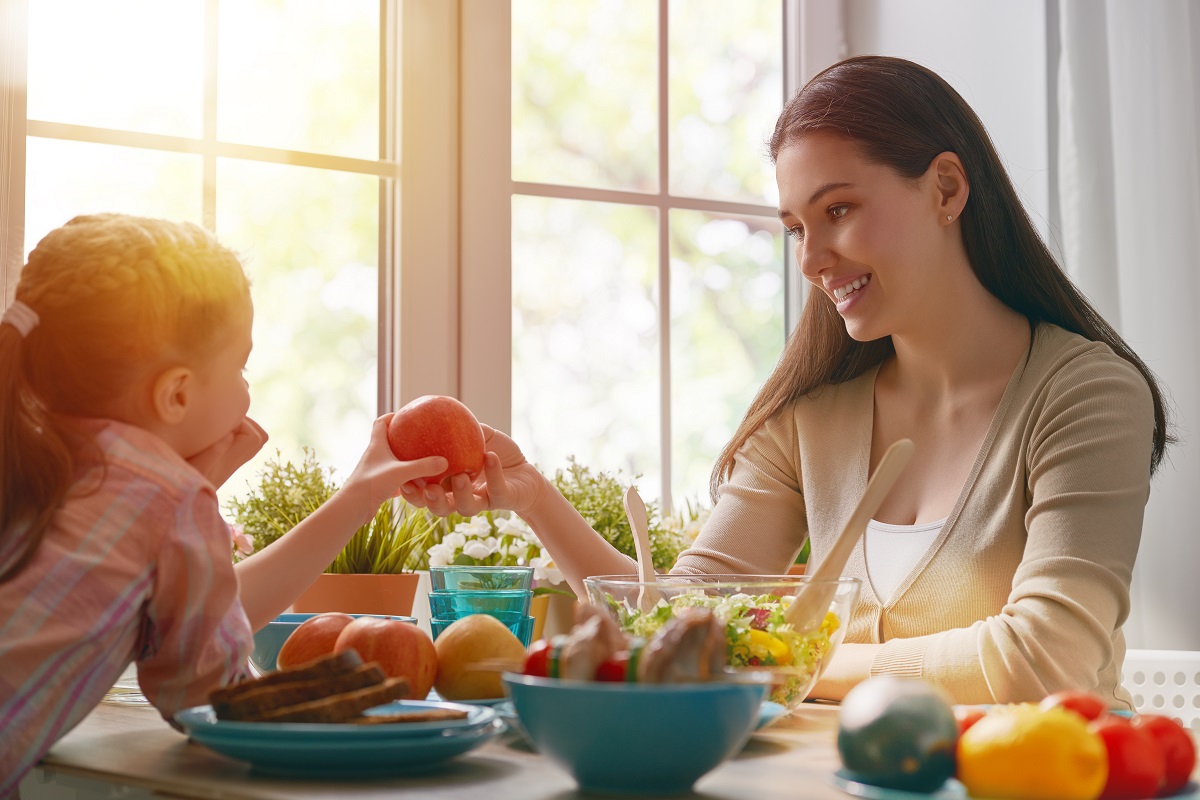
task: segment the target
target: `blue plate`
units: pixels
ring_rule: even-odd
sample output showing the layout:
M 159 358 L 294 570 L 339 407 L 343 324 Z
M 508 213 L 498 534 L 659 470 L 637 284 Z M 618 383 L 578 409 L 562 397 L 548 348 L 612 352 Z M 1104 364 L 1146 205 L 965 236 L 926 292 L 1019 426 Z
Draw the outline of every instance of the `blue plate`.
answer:
M 219 753 L 249 763 L 260 773 L 290 777 L 371 778 L 403 775 L 435 768 L 445 761 L 480 746 L 505 730 L 505 725 L 492 708 L 420 701 L 402 701 L 373 708 L 366 713 L 400 713 L 436 708 L 458 708 L 468 711 L 468 719 L 428 723 L 397 723 L 376 725 L 226 722 L 216 720 L 210 705 L 180 711 L 174 718 L 193 739 Z
M 319 743 L 436 736 L 441 737 L 472 732 L 494 722 L 498 715 L 493 709 L 483 706 L 444 702 L 412 701 L 399 701 L 367 709 L 366 715 L 386 715 L 425 711 L 432 709 L 449 709 L 465 712 L 467 716 L 463 719 L 366 725 L 338 723 L 275 723 L 224 721 L 218 720 L 211 706 L 201 706 L 181 711 L 175 715 L 176 721 L 190 733 L 202 729 L 208 736 L 235 741 L 248 740 L 258 742 L 267 739 L 273 741 Z

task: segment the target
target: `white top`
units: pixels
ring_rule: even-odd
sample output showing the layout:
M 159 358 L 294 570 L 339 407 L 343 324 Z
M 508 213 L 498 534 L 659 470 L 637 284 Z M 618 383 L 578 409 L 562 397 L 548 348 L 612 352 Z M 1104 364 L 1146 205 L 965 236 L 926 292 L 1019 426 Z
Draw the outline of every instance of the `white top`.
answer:
M 922 559 L 929 548 L 939 535 L 946 521 L 944 517 L 937 521 L 913 525 L 897 525 L 870 520 L 866 527 L 864 547 L 868 579 L 877 598 L 884 603 L 889 602 L 896 590 Z

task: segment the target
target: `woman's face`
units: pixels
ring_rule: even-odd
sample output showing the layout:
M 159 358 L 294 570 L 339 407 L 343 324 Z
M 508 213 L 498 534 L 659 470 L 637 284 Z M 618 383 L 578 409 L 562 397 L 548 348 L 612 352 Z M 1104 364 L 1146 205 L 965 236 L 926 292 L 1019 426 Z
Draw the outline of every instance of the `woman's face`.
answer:
M 775 162 L 780 197 L 779 216 L 794 241 L 796 260 L 804 277 L 833 301 L 851 337 L 862 342 L 907 332 L 927 314 L 937 314 L 938 264 L 945 238 L 934 178 L 928 174 L 914 181 L 903 178 L 887 166 L 867 162 L 854 141 L 825 133 L 812 133 L 782 148 Z

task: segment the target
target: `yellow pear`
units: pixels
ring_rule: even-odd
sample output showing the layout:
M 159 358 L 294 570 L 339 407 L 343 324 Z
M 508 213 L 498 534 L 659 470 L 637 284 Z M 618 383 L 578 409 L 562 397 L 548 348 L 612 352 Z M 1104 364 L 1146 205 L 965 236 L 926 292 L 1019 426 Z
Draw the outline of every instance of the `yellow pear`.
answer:
M 502 659 L 522 664 L 527 652 L 519 639 L 502 622 L 487 614 L 475 614 L 458 619 L 447 627 L 437 638 L 434 643 L 438 658 L 438 671 L 434 686 L 440 696 L 448 700 L 477 700 L 504 697 L 504 692 L 499 672 L 470 669 L 477 663 L 486 660 Z

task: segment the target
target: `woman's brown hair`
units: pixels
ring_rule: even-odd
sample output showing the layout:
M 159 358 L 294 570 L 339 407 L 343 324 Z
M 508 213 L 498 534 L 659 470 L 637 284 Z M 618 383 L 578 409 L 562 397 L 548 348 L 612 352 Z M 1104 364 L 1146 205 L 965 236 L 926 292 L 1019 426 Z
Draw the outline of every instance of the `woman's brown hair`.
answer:
M 0 325 L 0 583 L 15 577 L 32 560 L 58 508 L 88 468 L 104 465 L 99 451 L 86 432 L 82 420 L 107 416 L 146 372 L 162 361 L 202 356 L 220 344 L 236 315 L 244 313 L 249 301 L 249 285 L 238 257 L 198 225 L 114 214 L 77 217 L 47 235 L 36 245 L 22 271 L 14 298 L 36 312 L 39 321 L 24 336 L 13 324 Z
M 960 218 L 965 249 L 976 277 L 990 293 L 1034 323 L 1049 322 L 1091 340 L 1104 342 L 1141 372 L 1152 393 L 1155 417 L 1151 469 L 1157 468 L 1170 441 L 1166 408 L 1158 383 L 1146 365 L 1075 287 L 1041 239 L 1023 207 L 984 126 L 963 98 L 937 74 L 913 62 L 891 57 L 863 56 L 843 60 L 813 77 L 783 109 L 768 146 L 773 162 L 783 148 L 814 131 L 833 133 L 855 142 L 866 158 L 912 180 L 922 175 L 937 154 L 949 151 L 960 157 L 972 189 Z M 709 482 L 714 502 L 719 485 L 730 476 L 737 451 L 766 420 L 823 386 L 848 381 L 883 361 L 894 351 L 890 337 L 868 342 L 853 341 L 827 295 L 813 290 L 775 368 L 754 399 L 734 435 L 720 455 Z

